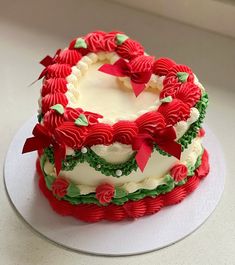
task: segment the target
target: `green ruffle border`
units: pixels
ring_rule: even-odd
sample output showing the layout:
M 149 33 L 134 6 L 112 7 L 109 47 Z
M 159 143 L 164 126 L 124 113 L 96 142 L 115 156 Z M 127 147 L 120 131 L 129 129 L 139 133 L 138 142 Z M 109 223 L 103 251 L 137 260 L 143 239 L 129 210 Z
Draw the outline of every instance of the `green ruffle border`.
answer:
M 75 166 L 79 163 L 87 162 L 88 164 L 96 170 L 107 176 L 120 177 L 129 175 L 132 171 L 136 171 L 138 167 L 135 158 L 135 153 L 130 157 L 128 161 L 120 164 L 113 164 L 106 161 L 89 148 L 87 148 L 87 152 L 83 153 L 77 149 L 73 155 L 67 155 L 65 159 L 62 163 L 62 170 L 69 171 L 73 170 Z M 178 141 L 182 147 L 182 151 L 187 148 L 189 144 L 191 144 L 192 140 L 196 137 L 199 130 L 205 117 L 207 105 L 208 105 L 208 97 L 207 93 L 204 93 L 201 98 L 199 102 L 195 106 L 199 111 L 200 115 L 197 121 L 192 124 L 188 130 Z M 53 149 L 50 147 L 46 149 L 45 148 L 44 153 L 50 162 L 50 163 L 54 164 L 54 160 Z M 170 157 L 171 155 L 161 150 L 156 144 L 153 149 L 157 151 L 162 155 Z M 122 172 L 121 176 L 116 174 L 117 170 Z
M 194 166 L 188 166 L 188 173 L 187 177 L 183 180 L 177 183 L 174 181 L 170 174 L 167 174 L 164 179 L 165 184 L 162 184 L 152 190 L 140 189 L 135 192 L 127 194 L 125 190 L 117 187 L 115 189 L 115 193 L 114 197 L 111 202 L 116 205 L 122 205 L 129 200 L 136 201 L 148 196 L 153 197 L 170 192 L 172 190 L 177 186 L 180 186 L 186 183 L 190 177 L 194 175 L 194 171 L 201 165 L 203 150 L 201 155 L 198 158 Z M 59 199 L 65 200 L 73 204 L 89 204 L 93 203 L 101 206 L 102 205 L 98 201 L 94 192 L 86 195 L 81 195 L 79 189 L 75 184 L 71 182 L 67 190 L 67 194 L 62 198 Z M 46 159 L 46 155 L 43 155 L 40 160 L 41 167 L 44 173 L 45 180 L 47 188 L 51 191 L 51 186 L 53 182 L 54 182 L 56 178 L 54 176 L 48 175 L 43 170 Z

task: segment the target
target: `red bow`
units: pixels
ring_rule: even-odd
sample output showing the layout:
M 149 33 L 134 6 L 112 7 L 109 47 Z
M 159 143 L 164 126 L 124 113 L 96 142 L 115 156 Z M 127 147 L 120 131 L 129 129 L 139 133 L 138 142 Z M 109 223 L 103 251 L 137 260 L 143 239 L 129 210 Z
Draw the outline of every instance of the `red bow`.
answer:
M 133 150 L 137 150 L 137 154 L 135 158 L 138 165 L 141 171 L 143 172 L 146 165 L 151 155 L 153 148 L 154 143 L 156 143 L 160 149 L 177 158 L 178 159 L 180 159 L 181 153 L 181 145 L 175 141 L 176 137 L 175 129 L 171 126 L 160 130 L 156 130 L 154 136 L 152 136 L 148 134 L 140 134 L 135 140 L 133 144 Z
M 61 49 L 58 49 L 53 57 L 52 57 L 48 55 L 42 59 L 39 63 L 43 65 L 45 67 L 37 79 L 32 82 L 29 86 L 31 86 L 39 80 L 46 75 L 47 71 L 47 67 L 52 64 L 55 63 L 55 62 L 61 51 Z
M 54 150 L 55 166 L 57 175 L 58 175 L 60 171 L 62 166 L 62 162 L 65 157 L 66 153 L 66 150 L 65 145 L 60 143 L 56 141 L 55 137 L 44 127 L 40 124 L 36 124 L 34 128 L 32 134 L 33 132 L 34 137 L 29 137 L 31 138 L 26 139 L 26 141 L 23 148 L 22 153 L 25 153 L 42 149 L 48 147 L 52 145 Z
M 52 64 L 55 63 L 55 62 L 61 51 L 61 49 L 58 49 L 53 57 L 52 57 L 48 55 L 40 61 L 40 65 L 41 63 L 45 68 L 42 72 L 38 78 L 38 80 L 42 78 L 44 75 L 45 77 L 45 75 L 47 71 L 47 67 Z
M 134 72 L 132 71 L 130 65 L 122 58 L 118 60 L 112 65 L 113 64 L 105 64 L 101 66 L 98 70 L 105 73 L 120 77 L 128 76 L 130 78 L 133 90 L 136 96 L 136 97 L 144 90 L 145 86 L 146 83 L 150 80 L 152 72 Z

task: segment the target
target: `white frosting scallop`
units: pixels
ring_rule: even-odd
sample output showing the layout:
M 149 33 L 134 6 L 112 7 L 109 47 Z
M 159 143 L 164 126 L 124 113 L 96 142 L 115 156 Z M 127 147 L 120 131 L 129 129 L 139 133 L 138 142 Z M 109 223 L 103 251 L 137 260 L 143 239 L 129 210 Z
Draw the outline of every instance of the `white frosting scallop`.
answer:
M 175 131 L 176 131 L 177 139 L 181 138 L 187 131 L 192 123 L 193 123 L 199 119 L 200 114 L 198 110 L 198 109 L 193 107 L 190 111 L 190 117 L 186 120 L 188 121 L 180 121 L 174 125 Z
M 198 119 L 200 115 L 200 114 L 197 108 L 193 107 L 194 108 L 191 108 L 190 112 L 190 116 L 187 121 L 187 122 L 191 124 L 198 120 Z
M 201 90 L 203 93 L 205 90 L 204 86 L 200 83 L 196 75 L 194 73 L 194 84 L 198 86 Z
M 127 145 L 116 142 L 108 146 L 102 145 L 95 145 L 90 148 L 98 155 L 105 160 L 110 163 L 117 164 L 125 162 L 132 156 L 134 152 L 131 145 Z

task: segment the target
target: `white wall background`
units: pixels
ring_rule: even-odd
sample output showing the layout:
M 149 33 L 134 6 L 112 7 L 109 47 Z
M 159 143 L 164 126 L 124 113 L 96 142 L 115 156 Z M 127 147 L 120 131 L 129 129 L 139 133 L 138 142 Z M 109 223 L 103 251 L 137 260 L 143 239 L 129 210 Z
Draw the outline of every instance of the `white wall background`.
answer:
M 125 5 L 143 10 L 162 16 L 182 22 L 222 34 L 229 36 L 235 37 L 235 0 L 146 0 L 148 1 L 140 0 L 114 0 L 114 1 Z

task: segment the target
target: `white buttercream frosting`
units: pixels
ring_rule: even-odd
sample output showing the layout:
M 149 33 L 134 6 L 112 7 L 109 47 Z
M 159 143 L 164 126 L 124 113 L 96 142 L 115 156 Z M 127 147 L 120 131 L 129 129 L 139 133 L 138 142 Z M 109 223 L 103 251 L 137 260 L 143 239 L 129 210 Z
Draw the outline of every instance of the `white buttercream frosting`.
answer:
M 199 119 L 200 114 L 198 110 L 198 109 L 193 107 L 190 111 L 190 117 L 185 121 L 180 121 L 174 125 L 174 126 L 176 133 L 177 136 L 177 140 L 181 138 L 187 131 L 192 123 L 193 123 Z
M 76 183 L 80 190 L 81 194 L 87 194 L 91 192 L 95 192 L 96 187 L 101 183 L 110 182 L 117 186 L 121 187 L 126 190 L 127 193 L 131 193 L 139 189 L 153 189 L 164 183 L 164 177 L 173 165 L 179 162 L 179 160 L 172 156 L 171 157 L 163 156 L 157 152 L 153 152 L 143 173 L 138 169 L 132 172 L 127 176 L 115 177 L 102 175 L 102 173 L 89 166 L 88 162 L 78 163 L 72 171 L 61 171 L 60 175 Z M 198 156 L 202 153 L 201 138 L 195 138 L 186 150 L 182 152 L 180 163 L 192 166 L 196 163 Z M 122 155 L 127 157 L 130 153 L 128 151 L 128 147 L 120 144 L 113 144 L 110 148 L 102 149 L 101 146 L 93 146 L 93 151 L 95 151 L 102 157 L 107 159 L 107 156 L 111 162 L 111 157 L 117 156 L 121 159 L 119 152 L 122 152 Z M 47 174 L 56 176 L 55 169 L 53 165 L 47 161 L 45 164 L 44 169 Z M 123 150 L 119 149 L 123 146 Z M 116 147 L 118 150 L 114 151 Z
M 110 163 L 117 164 L 125 162 L 131 157 L 134 151 L 133 152 L 132 147 L 131 145 L 127 145 L 116 142 L 108 146 L 102 145 L 96 145 L 91 147 L 92 150 L 98 155 L 105 160 Z

